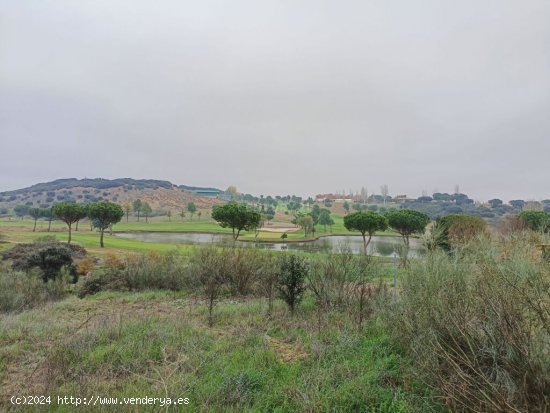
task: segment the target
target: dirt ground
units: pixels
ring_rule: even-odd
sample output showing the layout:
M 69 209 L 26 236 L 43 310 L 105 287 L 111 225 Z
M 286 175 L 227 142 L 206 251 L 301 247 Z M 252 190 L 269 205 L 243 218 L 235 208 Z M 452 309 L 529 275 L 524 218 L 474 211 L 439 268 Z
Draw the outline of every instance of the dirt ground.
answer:
M 299 230 L 300 228 L 292 224 L 289 223 L 285 223 L 278 222 L 274 223 L 270 223 L 265 225 L 261 228 L 262 231 L 276 233 L 294 232 Z

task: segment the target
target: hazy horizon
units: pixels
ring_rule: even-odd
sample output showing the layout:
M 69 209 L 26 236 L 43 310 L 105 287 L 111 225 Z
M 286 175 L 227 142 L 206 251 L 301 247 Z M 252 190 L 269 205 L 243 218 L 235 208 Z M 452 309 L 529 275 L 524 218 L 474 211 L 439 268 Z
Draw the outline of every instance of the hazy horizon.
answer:
M 385 183 L 392 195 L 420 196 L 422 192 L 453 192 L 457 183 L 462 191 L 480 202 L 492 198 L 537 200 L 550 198 L 550 115 L 550 1 L 510 1 L 417 2 L 221 1 L 152 3 L 141 1 L 93 2 L 50 1 L 0 2 L 0 193 L 61 178 L 79 177 L 163 179 L 179 184 L 222 188 L 235 184 L 241 193 L 312 196 L 318 193 L 367 189 L 376 194 Z

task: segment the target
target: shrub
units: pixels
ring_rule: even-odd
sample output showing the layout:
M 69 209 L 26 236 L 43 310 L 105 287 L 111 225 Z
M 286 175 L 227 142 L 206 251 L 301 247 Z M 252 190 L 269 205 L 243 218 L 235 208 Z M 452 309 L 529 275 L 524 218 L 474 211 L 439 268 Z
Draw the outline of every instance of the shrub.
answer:
M 307 274 L 308 287 L 314 294 L 319 304 L 325 307 L 348 307 L 351 303 L 351 296 L 348 286 L 359 278 L 361 271 L 361 267 L 359 257 L 355 256 L 349 247 L 343 247 L 338 254 L 329 254 L 324 258 L 315 262 L 311 267 Z
M 7 265 L 0 266 L 0 312 L 17 312 L 32 308 L 42 304 L 48 301 L 58 299 L 64 296 L 68 281 L 68 274 L 63 274 L 55 279 L 44 283 L 37 272 L 33 271 L 26 273 L 19 271 L 15 271 Z
M 480 235 L 486 232 L 486 223 L 482 218 L 473 216 L 458 214 L 452 214 L 440 218 L 435 225 L 436 227 L 435 231 L 441 231 L 438 245 L 444 249 L 449 250 L 454 246 L 462 245 Z
M 500 220 L 498 225 L 498 229 L 501 235 L 505 236 L 509 236 L 515 233 L 523 231 L 527 229 L 526 223 L 517 216 L 507 216 Z
M 105 260 L 105 267 L 84 281 L 79 292 L 80 297 L 107 290 L 138 291 L 153 289 L 164 289 L 176 291 L 192 284 L 189 277 L 188 266 L 184 261 L 182 256 L 175 251 L 164 255 L 153 253 L 145 255 L 129 255 L 125 257 L 120 257 L 115 254 L 107 254 Z
M 259 276 L 258 281 L 255 287 L 255 292 L 260 296 L 266 297 L 268 301 L 268 315 L 271 315 L 273 308 L 273 301 L 278 280 L 278 272 L 277 263 L 274 254 L 263 254 L 259 272 Z
M 112 270 L 120 270 L 124 268 L 125 268 L 125 262 L 120 257 L 120 256 L 113 252 L 108 252 L 105 256 L 104 261 L 104 265 L 108 268 Z
M 44 282 L 55 278 L 59 275 L 62 268 L 67 267 L 73 276 L 73 282 L 77 282 L 78 276 L 74 267 L 71 252 L 65 245 L 51 245 L 47 244 L 28 255 L 23 269 L 28 270 L 36 267 L 40 269 L 42 278 Z
M 240 295 L 246 295 L 252 292 L 254 284 L 257 282 L 262 266 L 261 254 L 252 249 L 242 248 L 236 248 L 223 250 L 224 259 L 226 266 L 228 281 L 235 292 Z
M 252 293 L 260 279 L 260 273 L 264 264 L 264 253 L 250 248 L 199 248 L 190 256 L 190 261 L 191 265 L 187 265 L 183 260 L 171 260 L 168 255 L 149 254 L 148 258 L 159 263 L 164 263 L 173 262 L 173 265 L 181 267 L 182 271 L 182 279 L 186 278 L 185 286 L 193 289 L 197 288 L 197 283 L 189 280 L 202 277 L 195 277 L 194 273 L 202 274 L 208 271 L 213 271 L 219 273 L 218 279 L 227 291 L 232 294 L 245 295 Z M 174 253 L 173 257 L 179 257 L 179 254 Z M 215 263 L 218 267 L 213 267 Z
M 86 275 L 90 273 L 94 268 L 95 267 L 93 259 L 89 257 L 85 257 L 77 262 L 75 267 L 78 274 L 81 275 Z
M 156 254 L 130 256 L 126 259 L 124 269 L 120 270 L 120 274 L 125 281 L 130 290 L 161 289 L 166 289 L 175 291 L 180 290 L 188 284 L 188 277 L 187 266 L 180 254 L 175 251 L 164 255 Z
M 294 314 L 295 307 L 303 299 L 303 294 L 306 290 L 304 282 L 309 269 L 309 265 L 305 259 L 295 255 L 289 255 L 283 254 L 279 260 L 279 274 L 277 288 L 280 297 L 288 306 L 292 315 Z
M 92 295 L 102 291 L 112 290 L 121 291 L 125 291 L 129 290 L 126 280 L 117 272 L 112 272 L 104 270 L 94 272 L 91 276 L 85 278 L 80 287 L 77 294 L 79 298 L 83 298 L 88 295 Z
M 21 271 L 29 271 L 34 268 L 39 268 L 44 282 L 57 277 L 63 267 L 67 267 L 73 278 L 73 282 L 77 281 L 78 275 L 73 264 L 73 258 L 83 258 L 87 252 L 82 247 L 59 242 L 53 237 L 43 237 L 30 244 L 18 244 L 9 250 L 2 253 L 2 257 L 12 261 L 12 268 Z
M 523 210 L 518 216 L 519 219 L 523 221 L 528 228 L 534 231 L 549 232 L 550 230 L 550 214 L 546 212 L 542 211 L 528 210 Z
M 423 379 L 447 400 L 453 410 L 494 412 L 509 411 L 543 411 L 549 402 L 550 382 L 550 312 L 550 267 L 538 258 L 533 246 L 520 237 L 512 237 L 498 244 L 487 239 L 479 241 L 464 255 L 459 249 L 453 257 L 439 251 L 429 254 L 425 260 L 418 260 L 405 272 L 401 295 L 395 305 L 389 305 L 385 318 L 387 328 L 412 357 Z
M 223 259 L 225 251 L 216 249 L 215 247 L 200 248 L 192 258 L 192 265 L 193 271 L 204 295 L 208 303 L 208 322 L 209 326 L 213 326 L 213 312 L 216 301 L 220 294 L 222 287 L 227 280 L 226 261 Z
M 443 246 L 447 244 L 447 239 L 444 228 L 436 222 L 424 233 L 421 239 L 423 246 L 429 251 L 434 251 L 439 248 L 443 248 Z

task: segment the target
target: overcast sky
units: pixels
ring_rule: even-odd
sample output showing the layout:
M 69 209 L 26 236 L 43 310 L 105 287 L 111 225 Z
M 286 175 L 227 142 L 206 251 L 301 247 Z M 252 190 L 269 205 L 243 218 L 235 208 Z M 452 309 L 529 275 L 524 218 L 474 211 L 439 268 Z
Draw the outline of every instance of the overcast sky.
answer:
M 0 192 L 63 177 L 122 177 L 164 179 L 180 184 L 226 187 L 233 183 L 243 193 L 308 195 L 367 187 L 370 193 L 380 192 L 380 185 L 388 184 L 391 194 L 420 195 L 422 191 L 452 192 L 455 184 L 479 201 L 494 197 L 534 199 L 550 198 L 550 0 L 319 1 L 282 0 L 172 1 L 0 0 Z

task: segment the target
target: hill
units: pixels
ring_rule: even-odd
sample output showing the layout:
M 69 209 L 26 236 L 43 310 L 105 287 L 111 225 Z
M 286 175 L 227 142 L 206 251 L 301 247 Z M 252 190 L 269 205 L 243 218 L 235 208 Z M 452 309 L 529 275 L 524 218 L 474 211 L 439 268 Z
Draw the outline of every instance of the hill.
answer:
M 109 180 L 101 178 L 86 179 L 67 178 L 44 183 L 39 183 L 26 188 L 10 191 L 0 192 L 0 209 L 9 210 L 18 204 L 46 208 L 57 202 L 70 201 L 81 203 L 105 200 L 122 204 L 139 199 L 150 204 L 154 211 L 183 208 L 190 202 L 194 202 L 199 209 L 208 209 L 222 201 L 213 197 L 202 196 L 194 193 L 201 190 L 220 191 L 215 188 L 205 188 L 180 185 L 176 185 L 168 181 L 144 179 L 121 178 Z

